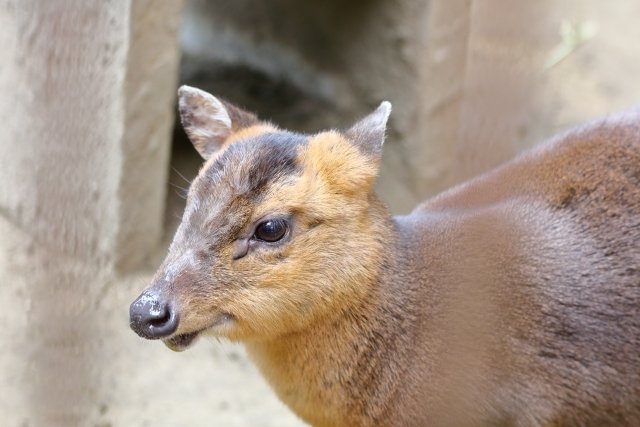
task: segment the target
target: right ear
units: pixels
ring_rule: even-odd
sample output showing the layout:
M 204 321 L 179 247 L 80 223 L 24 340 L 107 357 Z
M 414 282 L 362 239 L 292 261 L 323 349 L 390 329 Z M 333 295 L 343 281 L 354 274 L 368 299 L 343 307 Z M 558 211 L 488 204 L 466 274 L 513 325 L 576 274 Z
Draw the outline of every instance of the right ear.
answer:
M 231 135 L 239 130 L 256 124 L 258 120 L 256 116 L 219 99 L 204 91 L 186 85 L 180 87 L 178 91 L 179 101 L 179 110 L 182 124 L 189 138 L 196 149 L 205 160 L 209 158 L 222 147 Z
M 345 134 L 359 149 L 377 164 L 379 164 L 382 154 L 382 147 L 384 142 L 387 123 L 391 110 L 391 104 L 387 101 L 383 101 L 378 108 L 351 127 Z

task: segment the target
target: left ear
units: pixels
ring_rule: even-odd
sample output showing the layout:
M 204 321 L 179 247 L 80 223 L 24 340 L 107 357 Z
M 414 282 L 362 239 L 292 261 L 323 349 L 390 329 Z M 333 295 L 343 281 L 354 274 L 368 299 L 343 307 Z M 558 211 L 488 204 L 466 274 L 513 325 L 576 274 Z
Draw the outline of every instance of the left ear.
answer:
M 364 154 L 369 157 L 377 163 L 379 162 L 382 155 L 382 147 L 384 142 L 386 126 L 391 110 L 391 104 L 387 101 L 383 101 L 377 109 L 353 125 L 349 130 L 344 133 L 347 138 Z
M 184 85 L 179 88 L 179 112 L 184 129 L 194 146 L 204 159 L 208 159 L 216 152 L 221 149 L 233 133 L 245 128 L 250 127 L 258 123 L 257 117 L 253 114 L 245 111 L 227 102 L 221 100 L 202 90 Z

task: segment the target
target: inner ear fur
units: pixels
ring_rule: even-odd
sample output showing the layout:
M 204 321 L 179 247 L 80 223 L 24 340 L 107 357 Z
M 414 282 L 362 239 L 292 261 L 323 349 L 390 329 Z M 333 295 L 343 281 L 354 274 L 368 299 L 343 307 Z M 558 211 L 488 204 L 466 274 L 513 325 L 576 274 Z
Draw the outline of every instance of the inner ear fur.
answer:
M 178 90 L 179 102 L 179 110 L 182 123 L 186 133 L 196 149 L 204 159 L 209 159 L 212 155 L 223 147 L 232 134 L 258 123 L 258 119 L 255 115 L 218 98 L 202 90 L 184 85 Z

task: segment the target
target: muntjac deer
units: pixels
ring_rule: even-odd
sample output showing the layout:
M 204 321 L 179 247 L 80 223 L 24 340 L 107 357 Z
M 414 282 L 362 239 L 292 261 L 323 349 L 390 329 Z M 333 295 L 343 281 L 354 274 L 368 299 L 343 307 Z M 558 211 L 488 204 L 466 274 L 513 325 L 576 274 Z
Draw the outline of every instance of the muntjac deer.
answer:
M 184 216 L 167 255 L 152 283 L 130 307 L 131 327 L 143 338 L 162 339 L 171 350 L 184 351 L 202 334 L 243 342 L 249 355 L 283 402 L 312 426 L 521 426 L 640 426 L 640 109 L 590 123 L 549 141 L 497 169 L 422 203 L 408 216 L 392 217 L 373 189 L 380 161 L 386 124 L 392 106 L 386 102 L 348 130 L 306 135 L 285 131 L 207 93 L 187 86 L 180 88 L 179 111 L 188 136 L 206 161 L 190 188 Z

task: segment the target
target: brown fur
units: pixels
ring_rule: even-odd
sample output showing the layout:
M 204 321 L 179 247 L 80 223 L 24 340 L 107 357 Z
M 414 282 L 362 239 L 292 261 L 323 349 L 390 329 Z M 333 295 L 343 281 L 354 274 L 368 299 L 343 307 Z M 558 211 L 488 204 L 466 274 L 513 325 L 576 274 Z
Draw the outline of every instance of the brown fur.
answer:
M 235 126 L 229 143 L 221 144 L 192 185 L 183 222 L 151 288 L 174 304 L 180 315 L 179 328 L 164 340 L 172 348 L 182 350 L 175 338 L 197 331 L 240 341 L 280 398 L 300 417 L 314 426 L 640 426 L 640 219 L 640 111 L 604 119 L 554 139 L 498 169 L 425 202 L 408 216 L 393 218 L 373 192 L 387 112 L 383 107 L 345 133 L 330 131 L 309 137 L 283 132 L 270 125 Z M 256 224 L 274 215 L 289 218 L 292 225 L 286 241 L 275 246 L 245 244 Z

